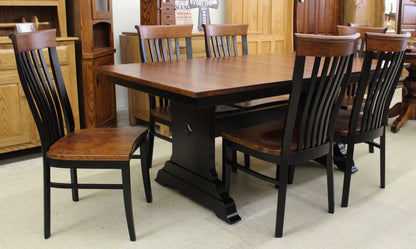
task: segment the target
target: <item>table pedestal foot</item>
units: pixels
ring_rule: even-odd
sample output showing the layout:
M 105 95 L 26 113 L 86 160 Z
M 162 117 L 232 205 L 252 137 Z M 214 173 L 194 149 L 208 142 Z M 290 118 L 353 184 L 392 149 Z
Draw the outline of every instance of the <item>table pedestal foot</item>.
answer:
M 226 193 L 222 191 L 224 188 L 223 183 L 219 181 L 215 182 L 211 182 L 172 162 L 168 161 L 162 169 L 158 173 L 156 180 L 160 184 L 180 191 L 184 195 L 213 211 L 219 218 L 230 224 L 236 223 L 241 219 L 237 212 L 234 200 Z

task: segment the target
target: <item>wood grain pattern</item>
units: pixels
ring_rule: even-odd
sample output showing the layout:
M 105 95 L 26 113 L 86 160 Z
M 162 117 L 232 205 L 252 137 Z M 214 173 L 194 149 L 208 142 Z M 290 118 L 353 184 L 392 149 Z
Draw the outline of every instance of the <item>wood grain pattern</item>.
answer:
M 249 34 L 251 31 L 253 35 L 249 35 L 248 46 L 249 54 L 283 52 L 288 52 L 293 50 L 293 1 L 289 0 L 278 1 L 272 0 L 226 0 L 226 23 L 231 24 L 236 24 L 249 23 Z

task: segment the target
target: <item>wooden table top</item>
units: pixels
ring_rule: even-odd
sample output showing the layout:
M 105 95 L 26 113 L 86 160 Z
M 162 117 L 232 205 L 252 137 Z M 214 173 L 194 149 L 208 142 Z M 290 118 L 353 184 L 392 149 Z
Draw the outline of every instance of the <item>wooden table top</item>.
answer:
M 264 87 L 269 88 L 282 83 L 290 82 L 292 78 L 293 68 L 295 58 L 294 53 L 277 53 L 275 54 L 265 54 L 214 58 L 207 59 L 203 58 L 170 62 L 154 63 L 138 63 L 100 66 L 95 68 L 97 72 L 142 84 L 172 91 L 194 98 L 240 91 L 256 88 L 256 89 Z M 355 63 L 355 67 L 353 71 L 360 71 L 361 67 L 361 63 Z M 306 63 L 311 70 L 312 60 Z
M 265 91 L 275 88 L 284 88 L 288 91 L 292 77 L 295 57 L 295 53 L 277 53 L 273 54 L 266 54 L 213 58 L 201 58 L 169 62 L 147 63 L 138 63 L 111 65 L 100 66 L 95 68 L 96 72 L 102 73 L 111 78 L 113 78 L 112 82 L 127 87 L 148 92 L 154 92 L 158 90 L 178 96 L 178 95 L 192 99 L 207 98 L 215 96 L 220 96 L 236 94 L 241 96 L 245 93 L 256 91 Z M 307 58 L 305 79 L 309 77 L 312 70 L 313 58 Z M 353 72 L 360 72 L 362 63 L 362 58 L 357 58 L 354 62 Z M 241 101 L 252 99 L 260 96 L 254 96 L 241 99 Z M 273 93 L 266 94 L 263 93 L 261 97 L 273 96 Z

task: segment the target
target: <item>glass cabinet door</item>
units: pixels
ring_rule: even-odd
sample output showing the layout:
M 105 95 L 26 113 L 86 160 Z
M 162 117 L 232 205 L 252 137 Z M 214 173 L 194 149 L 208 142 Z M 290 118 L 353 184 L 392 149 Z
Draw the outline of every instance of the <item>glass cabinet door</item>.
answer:
M 91 0 L 92 2 L 93 19 L 104 19 L 111 18 L 112 16 L 112 0 Z

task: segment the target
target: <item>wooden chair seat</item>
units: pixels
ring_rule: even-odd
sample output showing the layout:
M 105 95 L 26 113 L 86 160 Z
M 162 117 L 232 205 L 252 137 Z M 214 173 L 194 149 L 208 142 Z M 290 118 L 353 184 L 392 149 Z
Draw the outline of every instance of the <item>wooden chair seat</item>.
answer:
M 221 136 L 225 139 L 232 142 L 243 145 L 248 148 L 259 151 L 265 153 L 278 156 L 281 154 L 282 144 L 284 132 L 284 120 L 278 120 L 276 121 L 270 122 L 263 124 L 240 129 L 236 129 L 228 131 L 221 133 Z M 295 150 L 296 146 L 297 136 L 295 131 L 294 136 L 293 144 L 290 150 Z
M 139 141 L 139 135 L 148 132 L 146 127 L 137 126 L 135 127 L 103 128 L 97 128 L 77 130 L 61 138 L 52 145 L 47 152 L 47 157 L 53 159 L 60 160 L 83 161 L 129 161 L 134 151 L 135 146 Z

